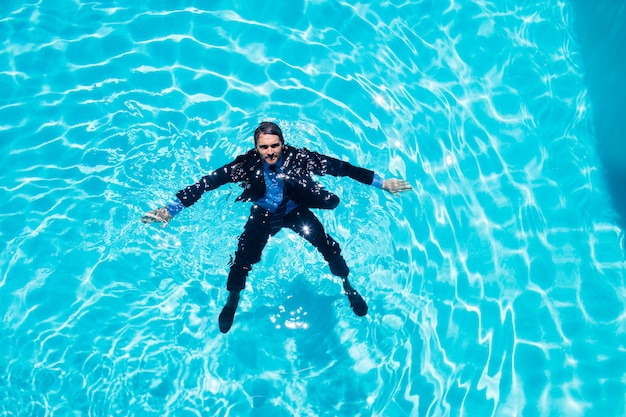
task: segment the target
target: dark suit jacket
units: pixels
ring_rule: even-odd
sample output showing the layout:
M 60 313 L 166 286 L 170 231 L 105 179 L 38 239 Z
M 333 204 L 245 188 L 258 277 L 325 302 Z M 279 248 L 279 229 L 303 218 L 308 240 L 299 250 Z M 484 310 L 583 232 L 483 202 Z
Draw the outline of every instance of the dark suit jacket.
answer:
M 285 145 L 283 153 L 283 163 L 281 169 L 281 178 L 285 183 L 286 195 L 297 204 L 309 207 L 333 208 L 321 206 L 316 202 L 322 198 L 328 199 L 332 194 L 323 189 L 321 185 L 313 180 L 312 175 L 319 175 L 346 176 L 365 184 L 372 184 L 374 176 L 373 171 L 358 167 L 344 161 L 302 148 L 297 148 Z M 204 192 L 215 189 L 227 183 L 240 183 L 244 189 L 237 201 L 249 201 L 256 202 L 264 196 L 266 189 L 263 164 L 257 149 L 252 149 L 234 160 L 203 177 L 196 183 L 181 190 L 176 194 L 178 198 L 185 207 L 189 207 L 200 199 Z

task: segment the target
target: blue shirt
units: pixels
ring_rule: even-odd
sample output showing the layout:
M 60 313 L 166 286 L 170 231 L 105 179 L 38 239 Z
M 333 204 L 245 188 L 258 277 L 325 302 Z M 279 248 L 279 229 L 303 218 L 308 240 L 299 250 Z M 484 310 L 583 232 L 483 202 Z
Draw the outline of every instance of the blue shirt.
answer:
M 266 191 L 264 197 L 258 200 L 256 204 L 265 209 L 273 213 L 274 213 L 283 200 L 284 181 L 279 177 L 282 170 L 283 159 L 281 157 L 274 166 L 270 166 L 264 161 L 262 161 L 264 169 L 264 176 L 266 187 Z M 289 200 L 288 199 L 285 213 L 288 213 L 297 206 L 293 201 Z M 277 167 L 273 170 L 271 168 L 273 167 Z

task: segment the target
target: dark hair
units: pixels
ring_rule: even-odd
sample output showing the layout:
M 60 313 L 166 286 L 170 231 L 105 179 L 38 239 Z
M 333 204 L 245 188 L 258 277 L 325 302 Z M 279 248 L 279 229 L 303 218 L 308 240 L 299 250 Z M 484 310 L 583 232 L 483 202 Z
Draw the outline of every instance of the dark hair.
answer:
M 254 139 L 255 147 L 258 141 L 258 137 L 262 134 L 273 135 L 277 135 L 280 141 L 284 146 L 284 139 L 280 127 L 276 124 L 272 122 L 264 121 L 259 124 L 254 133 Z

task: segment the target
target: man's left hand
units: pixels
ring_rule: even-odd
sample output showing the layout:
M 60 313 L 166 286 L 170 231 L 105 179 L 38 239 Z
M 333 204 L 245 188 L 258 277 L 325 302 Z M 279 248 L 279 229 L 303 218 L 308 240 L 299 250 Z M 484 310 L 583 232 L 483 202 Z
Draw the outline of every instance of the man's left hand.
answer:
M 394 179 L 388 179 L 383 181 L 382 188 L 383 189 L 395 195 L 401 192 L 405 192 L 411 190 L 412 186 L 406 181 L 401 179 L 397 179 L 393 178 Z

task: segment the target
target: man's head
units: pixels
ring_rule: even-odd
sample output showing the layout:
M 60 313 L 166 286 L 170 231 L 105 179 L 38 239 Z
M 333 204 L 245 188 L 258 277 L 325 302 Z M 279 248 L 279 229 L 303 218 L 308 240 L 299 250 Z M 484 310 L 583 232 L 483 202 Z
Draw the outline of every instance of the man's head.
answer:
M 257 128 L 254 133 L 255 146 L 261 157 L 267 164 L 272 165 L 276 164 L 282 155 L 284 143 L 284 139 L 280 127 L 274 123 L 270 122 L 262 122 Z
M 254 137 L 255 145 L 256 146 L 258 141 L 258 137 L 262 134 L 271 135 L 277 135 L 282 145 L 284 145 L 284 140 L 282 132 L 279 126 L 272 122 L 264 121 L 259 124 L 254 133 Z

